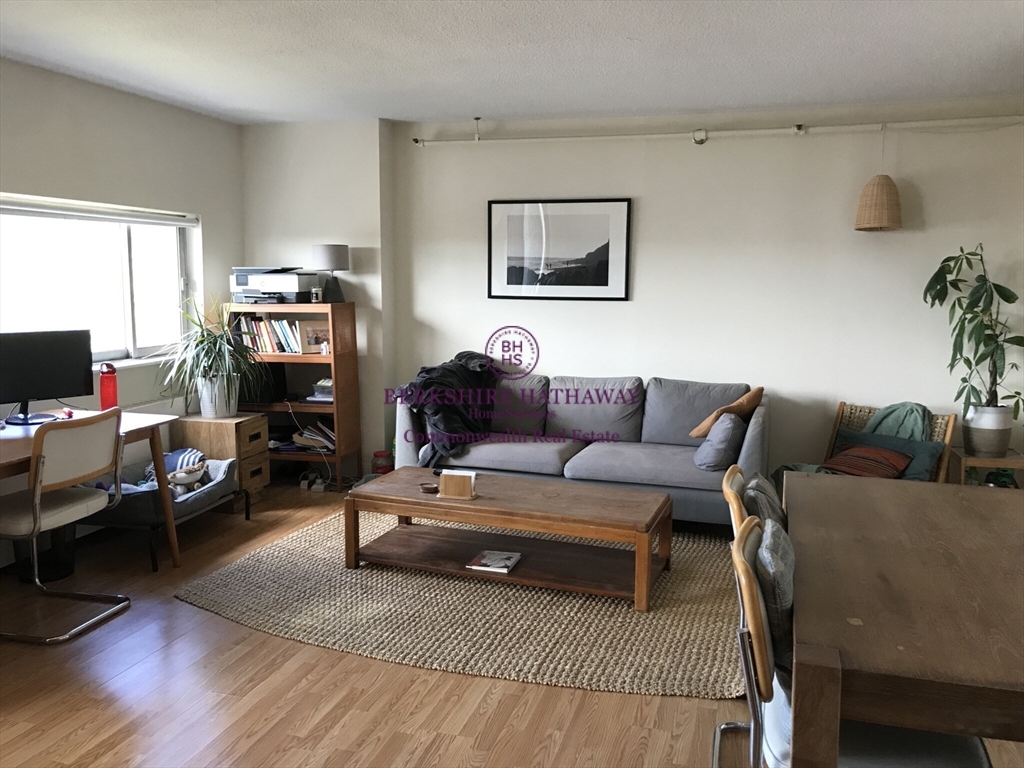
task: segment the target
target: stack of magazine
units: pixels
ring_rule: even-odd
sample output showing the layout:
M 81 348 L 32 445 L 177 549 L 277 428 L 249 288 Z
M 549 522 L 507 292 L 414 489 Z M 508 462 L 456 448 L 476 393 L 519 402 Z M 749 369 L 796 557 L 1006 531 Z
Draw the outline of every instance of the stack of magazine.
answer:
M 483 550 L 465 566 L 469 569 L 499 573 L 508 574 L 520 559 L 522 554 L 515 552 L 511 552 Z
M 335 452 L 335 433 L 333 427 L 333 421 L 328 417 L 319 418 L 315 426 L 311 425 L 295 431 L 291 438 L 291 442 L 276 446 L 276 450 L 292 451 Z

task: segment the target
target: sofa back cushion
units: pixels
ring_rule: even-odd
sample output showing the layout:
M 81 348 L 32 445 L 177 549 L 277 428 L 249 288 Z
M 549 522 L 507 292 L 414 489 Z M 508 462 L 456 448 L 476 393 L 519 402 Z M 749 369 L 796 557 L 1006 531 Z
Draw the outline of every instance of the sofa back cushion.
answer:
M 644 399 L 643 381 L 638 377 L 575 377 L 557 376 L 550 379 L 548 414 L 544 432 L 549 436 L 564 435 L 568 439 L 576 438 L 588 442 L 608 440 L 610 435 L 618 435 L 614 440 L 620 442 L 640 442 L 643 419 Z
M 717 409 L 730 404 L 751 390 L 748 384 L 724 384 L 655 378 L 651 378 L 647 384 L 642 430 L 642 442 L 690 446 L 699 446 L 705 438 L 691 438 L 688 433 Z
M 549 377 L 538 375 L 529 375 L 517 380 L 498 380 L 495 387 L 496 393 L 495 415 L 491 423 L 491 431 L 495 433 L 518 431 L 531 436 L 536 432 L 543 434 L 546 420 L 549 385 Z

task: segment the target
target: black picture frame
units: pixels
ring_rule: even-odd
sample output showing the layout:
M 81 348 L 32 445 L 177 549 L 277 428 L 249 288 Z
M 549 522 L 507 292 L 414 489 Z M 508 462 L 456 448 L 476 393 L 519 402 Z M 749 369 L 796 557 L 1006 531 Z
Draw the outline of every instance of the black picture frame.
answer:
M 509 199 L 488 201 L 488 243 L 487 298 L 492 299 L 582 301 L 629 301 L 631 261 L 631 222 L 632 198 L 545 198 L 541 199 Z M 512 293 L 495 292 L 495 281 L 498 276 L 495 270 L 495 238 L 501 234 L 495 232 L 496 207 L 503 206 L 507 208 L 506 217 L 512 212 L 512 206 L 553 205 L 570 208 L 580 206 L 578 213 L 585 214 L 590 210 L 606 209 L 610 206 L 624 206 L 622 232 L 609 232 L 608 259 L 605 266 L 608 283 L 606 295 L 578 295 L 584 292 L 600 292 L 600 286 L 534 285 L 529 295 L 513 293 L 526 287 L 520 284 L 509 286 L 507 282 L 502 284 L 507 288 L 512 288 Z M 615 248 L 613 265 L 612 234 L 618 234 L 617 242 L 621 242 L 621 248 Z M 610 223 L 610 229 L 619 229 Z

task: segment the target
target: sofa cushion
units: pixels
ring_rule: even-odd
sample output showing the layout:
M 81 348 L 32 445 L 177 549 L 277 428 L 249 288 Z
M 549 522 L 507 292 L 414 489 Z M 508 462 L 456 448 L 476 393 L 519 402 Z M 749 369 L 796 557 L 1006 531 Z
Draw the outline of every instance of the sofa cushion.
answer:
M 763 387 L 758 387 L 745 394 L 731 404 L 718 408 L 689 433 L 690 437 L 699 438 L 706 438 L 714 425 L 724 414 L 733 414 L 739 416 L 746 423 L 761 402 L 764 391 Z
M 720 384 L 653 378 L 647 384 L 642 429 L 642 442 L 684 446 L 699 446 L 704 439 L 690 437 L 688 433 L 708 417 L 716 409 L 730 404 L 751 390 L 748 384 Z
M 571 479 L 631 483 L 720 491 L 724 472 L 699 470 L 693 460 L 696 447 L 622 442 L 616 443 L 592 443 L 565 464 L 565 476 Z
M 495 387 L 496 393 L 496 401 L 491 426 L 491 432 L 518 432 L 528 435 L 538 432 L 543 434 L 547 412 L 546 401 L 550 384 L 547 376 L 529 375 L 517 380 L 498 380 Z
M 558 376 L 550 379 L 548 415 L 544 430 L 547 435 L 563 435 L 568 438 L 576 437 L 590 442 L 602 439 L 596 435 L 617 435 L 616 441 L 636 443 L 640 440 L 644 409 L 644 392 L 642 380 L 638 377 L 591 378 Z
M 469 445 L 463 456 L 438 459 L 437 466 L 490 469 L 549 475 L 561 475 L 567 462 L 586 447 L 586 443 L 578 441 L 536 440 L 531 436 L 521 441 L 512 442 L 506 433 L 492 433 L 489 439 Z
M 735 463 L 739 456 L 747 426 L 738 415 L 727 413 L 715 422 L 705 440 L 696 450 L 694 457 L 694 461 L 697 467 L 703 470 L 725 470 Z

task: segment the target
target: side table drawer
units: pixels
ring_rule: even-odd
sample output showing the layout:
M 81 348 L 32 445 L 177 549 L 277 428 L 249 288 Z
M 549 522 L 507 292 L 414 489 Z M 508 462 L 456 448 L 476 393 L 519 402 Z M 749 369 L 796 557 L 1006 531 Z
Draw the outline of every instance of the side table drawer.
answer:
M 241 422 L 237 427 L 237 442 L 238 458 L 243 459 L 265 453 L 268 448 L 268 421 L 266 415 L 259 415 Z
M 264 488 L 270 481 L 270 467 L 269 456 L 265 450 L 263 453 L 243 459 L 239 463 L 238 467 L 240 488 L 252 492 Z

